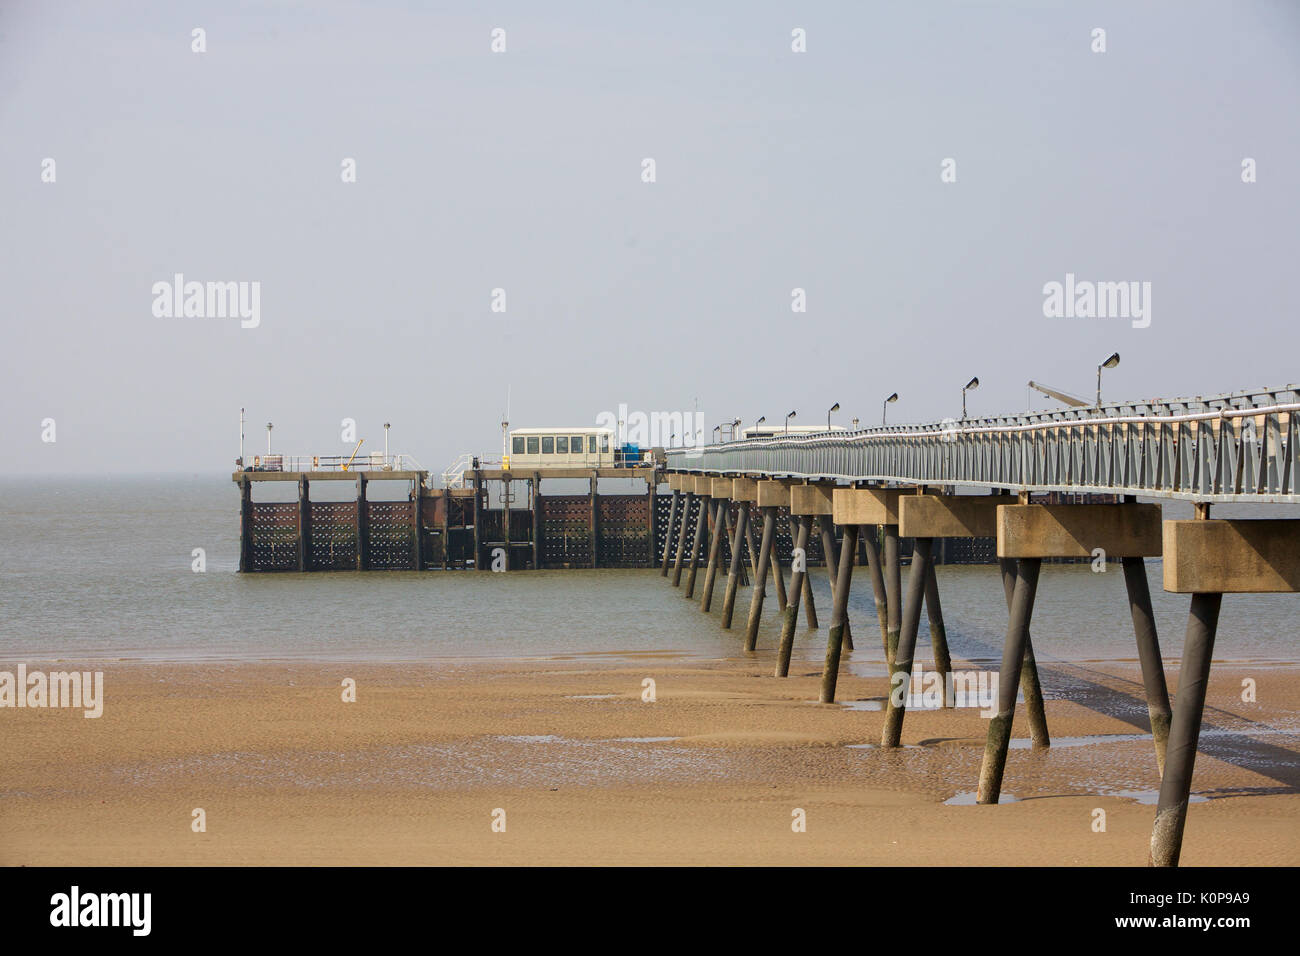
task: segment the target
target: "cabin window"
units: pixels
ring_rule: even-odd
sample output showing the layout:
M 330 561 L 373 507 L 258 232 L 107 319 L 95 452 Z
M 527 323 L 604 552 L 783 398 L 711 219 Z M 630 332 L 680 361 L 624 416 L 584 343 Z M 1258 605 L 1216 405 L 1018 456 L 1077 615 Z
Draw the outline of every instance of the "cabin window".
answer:
M 543 436 L 541 440 L 541 448 L 542 454 L 555 454 L 555 441 L 554 436 Z
M 527 438 L 527 454 L 531 455 L 535 455 L 539 453 L 539 438 L 531 436 Z
M 597 442 L 596 436 L 588 436 L 588 452 L 591 454 L 596 454 Z
M 583 447 L 583 440 L 582 436 L 573 436 L 571 439 L 571 449 L 574 454 L 581 454 Z
M 514 436 L 512 439 L 512 454 L 517 455 L 521 455 L 525 453 L 525 439 L 521 436 Z
M 559 436 L 555 439 L 557 444 L 556 451 L 559 454 L 569 454 L 569 440 L 568 436 Z
M 609 436 L 606 434 L 601 436 L 601 453 L 609 453 Z

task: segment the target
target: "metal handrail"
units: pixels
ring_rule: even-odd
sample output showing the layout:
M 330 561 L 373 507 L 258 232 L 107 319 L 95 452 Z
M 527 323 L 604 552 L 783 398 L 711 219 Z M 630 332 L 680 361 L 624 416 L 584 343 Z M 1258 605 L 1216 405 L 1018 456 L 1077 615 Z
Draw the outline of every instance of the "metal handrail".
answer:
M 962 422 L 951 419 L 935 423 L 878 427 L 850 433 L 766 437 L 706 446 L 702 449 L 668 451 L 669 469 L 774 476 L 1085 493 L 1103 492 L 1208 501 L 1298 502 L 1300 391 L 1289 387 L 1213 398 L 1131 404 Z

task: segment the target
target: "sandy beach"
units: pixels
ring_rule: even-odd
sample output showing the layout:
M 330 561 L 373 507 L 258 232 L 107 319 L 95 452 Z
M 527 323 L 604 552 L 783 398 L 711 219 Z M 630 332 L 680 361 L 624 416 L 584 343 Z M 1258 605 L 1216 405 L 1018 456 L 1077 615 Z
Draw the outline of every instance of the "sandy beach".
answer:
M 997 807 L 971 806 L 987 723 L 974 708 L 908 712 L 902 750 L 879 751 L 885 678 L 843 675 L 837 705 L 816 705 L 819 668 L 798 662 L 787 680 L 772 678 L 770 654 L 728 661 L 626 654 L 532 661 L 383 663 L 104 663 L 86 666 L 105 671 L 105 712 L 96 720 L 71 710 L 5 710 L 0 745 L 0 863 L 8 865 L 517 864 L 1145 865 L 1158 781 L 1152 744 L 1131 716 L 1144 708 L 1133 663 L 1047 665 L 1043 683 L 1072 689 L 1046 704 L 1054 745 L 1049 751 L 1011 750 L 1003 789 L 1016 800 Z M 1204 798 L 1190 807 L 1182 865 L 1300 864 L 1296 667 L 1219 663 L 1213 672 L 1193 791 Z M 1257 702 L 1241 701 L 1242 676 L 1257 681 Z M 1020 710 L 1013 736 L 1024 746 L 1028 735 Z M 356 702 L 343 702 L 345 678 L 356 682 Z M 642 700 L 644 679 L 654 680 L 655 701 Z M 1097 808 L 1105 811 L 1105 832 L 1094 830 Z M 796 810 L 802 809 L 807 831 L 795 833 Z M 201 807 L 206 832 L 192 828 Z

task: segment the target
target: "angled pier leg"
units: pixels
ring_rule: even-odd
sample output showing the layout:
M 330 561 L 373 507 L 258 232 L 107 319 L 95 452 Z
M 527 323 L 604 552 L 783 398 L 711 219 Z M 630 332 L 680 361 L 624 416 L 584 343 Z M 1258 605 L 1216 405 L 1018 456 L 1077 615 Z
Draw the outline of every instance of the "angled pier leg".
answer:
M 723 522 L 719 520 L 721 516 L 721 509 L 727 508 L 728 504 L 725 499 L 715 499 L 716 503 L 709 554 L 700 606 L 702 612 L 708 612 L 711 608 L 722 542 L 725 534 Z
M 1159 774 L 1163 776 L 1171 718 L 1171 712 L 1161 653 L 1158 641 L 1144 559 L 1137 557 L 1124 557 L 1122 561 L 1130 607 L 1155 747 Z
M 702 542 L 711 511 L 715 511 L 713 499 L 705 498 L 701 502 L 688 558 L 688 570 L 686 590 L 685 595 L 686 599 L 693 599 L 701 552 Z
M 1178 864 L 1185 825 L 1192 777 L 1222 597 L 1221 593 L 1193 593 L 1167 748 L 1166 762 L 1151 840 L 1150 861 L 1151 866 L 1172 867 Z
M 1044 702 L 1030 635 L 1026 629 L 1023 666 L 1020 670 L 1020 688 L 1024 696 L 1033 749 L 1050 747 L 1050 737 L 1045 716 Z M 999 562 L 1007 605 L 1010 611 L 1017 580 L 1016 559 L 1000 558 Z
M 730 574 L 730 565 L 731 555 L 735 550 L 737 546 L 737 542 L 734 532 L 731 519 L 731 510 L 729 505 L 722 512 L 721 517 L 725 534 L 725 542 L 727 549 L 725 556 L 725 560 L 728 568 L 728 574 Z M 720 562 L 724 560 L 724 556 L 720 556 Z
M 742 544 L 748 524 L 749 507 L 747 502 L 742 502 L 738 512 L 734 536 L 730 565 L 723 606 L 722 627 L 728 630 L 731 626 L 742 565 Z
M 756 568 L 757 556 L 750 517 L 750 505 L 746 502 L 741 502 L 739 507 L 745 511 L 746 517 L 744 528 L 744 539 L 747 561 L 742 561 L 740 568 L 740 585 L 748 587 L 750 584 L 750 571 Z M 761 580 L 758 586 L 762 586 Z
M 990 721 L 977 794 L 977 804 L 996 804 L 999 799 L 1017 695 L 1029 637 L 1029 627 L 1041 564 L 1041 558 L 1021 558 L 1018 563 L 1001 666 L 998 691 L 998 714 Z
M 954 707 L 954 702 L 949 700 L 947 689 L 950 685 L 951 659 L 946 637 L 946 629 L 944 624 L 938 590 L 935 563 L 931 559 L 925 586 L 925 600 L 936 671 L 942 675 L 945 689 L 943 707 Z
M 860 536 L 866 556 L 866 561 L 871 579 L 875 604 L 882 638 L 882 647 L 887 664 L 890 663 L 888 629 L 887 601 L 877 538 L 878 526 L 868 526 Z
M 847 609 L 858 529 L 856 525 L 845 525 L 838 567 L 837 579 L 832 602 L 833 608 L 820 694 L 820 703 L 834 703 L 841 655 L 844 626 L 847 620 Z
M 746 637 L 746 651 L 755 650 L 764 599 L 764 585 L 772 555 L 776 516 L 774 507 L 766 507 L 762 509 L 763 515 L 763 526 L 757 566 L 755 570 L 756 584 L 752 591 L 751 602 L 747 624 Z
M 800 599 L 806 574 L 806 559 L 801 562 L 796 561 L 792 566 L 792 574 L 790 583 L 789 600 L 784 611 L 781 637 L 775 676 L 786 677 L 788 673 L 799 609 Z M 812 519 L 805 517 L 791 520 L 796 522 L 794 545 L 796 550 L 803 549 L 805 553 Z
M 778 600 L 778 611 L 783 614 L 789 600 L 775 538 L 775 523 L 777 519 L 774 511 L 774 538 L 770 556 L 770 563 Z
M 885 524 L 884 529 L 884 565 L 883 572 L 886 597 L 887 619 L 886 626 L 887 634 L 886 660 L 892 674 L 901 623 L 901 570 L 899 548 L 898 524 Z
M 890 682 L 891 688 L 881 743 L 882 748 L 893 748 L 899 745 L 905 712 L 922 603 L 925 596 L 926 585 L 932 574 L 933 539 L 916 538 L 901 622 L 900 635 Z
M 802 600 L 805 612 L 806 626 L 811 629 L 818 629 L 819 625 L 809 577 L 807 573 L 807 546 L 809 535 L 805 534 L 804 539 L 804 560 L 805 570 L 802 576 Z M 805 518 L 791 516 L 791 532 L 792 538 L 798 538 L 798 527 L 804 523 Z M 808 519 L 809 527 L 812 520 Z
M 837 583 L 838 563 L 835 556 L 834 526 L 831 518 L 825 516 L 819 519 L 820 534 L 827 567 L 828 580 L 831 591 L 833 602 Z M 849 651 L 854 651 L 850 622 L 846 619 L 844 623 L 843 640 L 843 647 Z
M 665 539 L 662 557 L 661 576 L 667 576 L 672 553 L 672 532 L 676 521 L 681 494 L 680 490 L 673 490 L 670 505 L 670 513 L 665 533 Z
M 685 492 L 683 506 L 680 521 L 672 581 L 673 587 L 679 587 L 688 533 L 689 518 L 692 504 L 696 498 L 692 492 Z

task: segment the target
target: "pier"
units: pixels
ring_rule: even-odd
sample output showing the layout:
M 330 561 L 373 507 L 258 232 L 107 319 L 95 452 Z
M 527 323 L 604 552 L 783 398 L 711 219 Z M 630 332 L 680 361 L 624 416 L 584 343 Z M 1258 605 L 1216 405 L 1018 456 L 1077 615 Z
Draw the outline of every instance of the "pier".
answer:
M 1153 739 L 1152 766 L 1162 782 L 1149 853 L 1153 866 L 1178 864 L 1222 595 L 1300 591 L 1300 519 L 1212 519 L 1215 504 L 1300 504 L 1300 389 L 1292 386 L 1200 398 L 1075 408 L 1046 413 L 727 441 L 698 448 L 669 448 L 661 462 L 624 468 L 515 471 L 475 467 L 463 473 L 464 488 L 429 489 L 427 472 L 381 466 L 358 471 L 237 471 L 232 478 L 241 487 L 241 570 L 658 568 L 659 573 L 755 651 L 764 610 L 783 620 L 775 678 L 786 677 L 798 616 L 812 629 L 827 620 L 827 644 L 819 701 L 834 703 L 843 650 L 869 645 L 878 626 L 882 657 L 895 681 L 910 682 L 922 607 L 927 611 L 938 673 L 952 674 L 934 564 L 957 543 L 990 542 L 1008 609 L 996 715 L 989 722 L 976 802 L 999 803 L 1017 697 L 1022 693 L 1034 748 L 1052 745 L 1030 629 L 1042 566 L 1057 561 L 1116 561 L 1122 564 Z M 1170 700 L 1144 566 L 1150 558 L 1163 558 L 1165 591 L 1189 595 L 1189 613 L 1176 692 Z M 878 618 L 852 629 L 847 610 L 856 567 L 867 569 Z M 311 502 L 310 485 L 323 480 L 356 482 L 355 502 Z M 297 481 L 298 502 L 256 503 L 251 488 L 263 481 Z M 831 608 L 816 608 L 806 572 L 811 563 L 824 564 L 831 581 Z M 880 747 L 900 747 L 906 713 L 890 696 Z M 370 501 L 366 488 L 373 481 L 407 482 L 407 501 Z M 587 495 L 544 495 L 543 478 L 586 479 Z M 601 495 L 600 478 L 644 480 L 644 495 Z M 1195 508 L 1192 520 L 1164 521 L 1159 501 L 1186 500 Z M 500 483 L 502 508 L 487 508 L 491 482 Z M 527 495 L 520 507 L 512 489 L 522 483 Z M 752 585 L 746 609 L 738 589 Z

